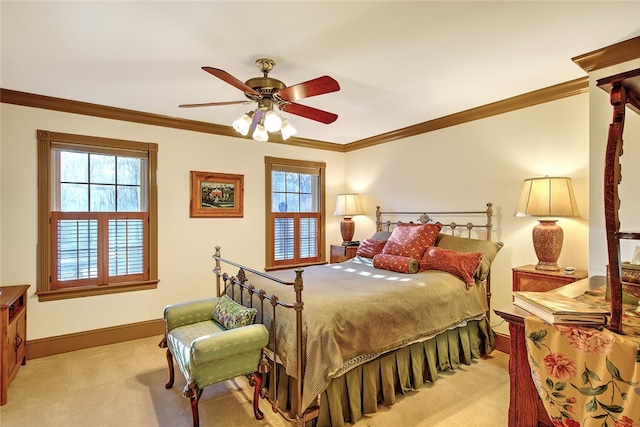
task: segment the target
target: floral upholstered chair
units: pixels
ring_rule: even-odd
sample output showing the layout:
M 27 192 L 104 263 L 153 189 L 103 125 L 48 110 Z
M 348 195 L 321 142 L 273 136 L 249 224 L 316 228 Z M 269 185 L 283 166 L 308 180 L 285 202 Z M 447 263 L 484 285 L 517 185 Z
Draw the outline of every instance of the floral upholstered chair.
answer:
M 257 310 L 244 307 L 225 295 L 220 298 L 213 298 L 170 305 L 164 309 L 165 335 L 159 346 L 168 348 L 166 354 L 169 368 L 169 382 L 165 385 L 168 390 L 174 383 L 174 359 L 187 382 L 182 395 L 190 399 L 192 411 L 194 427 L 199 427 L 198 404 L 203 388 L 209 385 L 244 375 L 249 378 L 249 383 L 254 387 L 253 406 L 256 419 L 262 419 L 263 415 L 258 406 L 259 395 L 262 384 L 262 374 L 269 370 L 266 360 L 262 361 L 262 348 L 267 345 L 269 333 L 263 324 L 253 324 Z

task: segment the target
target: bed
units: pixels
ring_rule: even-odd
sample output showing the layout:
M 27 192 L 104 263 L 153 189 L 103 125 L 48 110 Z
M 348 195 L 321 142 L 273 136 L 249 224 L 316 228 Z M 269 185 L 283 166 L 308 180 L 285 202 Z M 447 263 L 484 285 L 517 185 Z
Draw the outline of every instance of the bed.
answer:
M 356 257 L 345 262 L 264 273 L 222 258 L 220 247 L 216 247 L 214 270 L 218 295 L 226 294 L 243 305 L 257 309 L 256 321 L 263 323 L 270 330 L 270 343 L 265 350 L 260 370 L 266 376 L 261 396 L 269 401 L 273 410 L 295 425 L 337 426 L 356 422 L 363 414 L 376 412 L 378 402 L 393 406 L 396 395 L 437 380 L 439 371 L 455 368 L 489 353 L 495 348 L 495 336 L 488 323 L 490 288 L 489 266 L 503 244 L 491 241 L 493 206 L 488 202 L 486 210 L 457 212 L 382 212 L 378 206 L 376 213 L 377 233 L 361 243 Z M 404 234 L 427 236 L 427 240 L 397 239 Z M 223 267 L 239 269 L 233 276 L 223 271 Z M 476 218 L 459 226 L 456 220 Z M 444 217 L 455 219 L 445 223 Z M 425 249 L 417 247 L 429 243 Z

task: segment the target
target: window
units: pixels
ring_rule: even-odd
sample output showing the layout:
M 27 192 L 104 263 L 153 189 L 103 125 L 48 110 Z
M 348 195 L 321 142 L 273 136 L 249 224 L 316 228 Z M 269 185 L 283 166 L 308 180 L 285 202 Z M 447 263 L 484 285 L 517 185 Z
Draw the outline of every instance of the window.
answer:
M 39 251 L 38 296 L 41 301 L 155 288 L 157 283 L 157 195 L 155 174 L 157 162 L 157 144 L 145 143 L 42 131 L 38 131 L 39 185 L 38 189 L 39 223 Z
M 267 243 L 266 270 L 319 263 L 324 262 L 324 185 L 325 163 L 265 157 L 267 207 L 266 218 L 266 239 Z

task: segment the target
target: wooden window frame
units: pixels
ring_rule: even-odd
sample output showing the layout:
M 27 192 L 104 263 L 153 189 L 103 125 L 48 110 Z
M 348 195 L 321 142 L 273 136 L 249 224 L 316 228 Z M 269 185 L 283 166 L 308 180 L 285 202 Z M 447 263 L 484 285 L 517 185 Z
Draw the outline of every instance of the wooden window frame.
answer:
M 37 294 L 40 301 L 46 301 L 126 292 L 157 288 L 158 278 L 158 236 L 157 183 L 156 179 L 158 144 L 141 142 L 38 130 L 37 134 L 38 148 L 38 251 Z M 87 151 L 114 150 L 142 154 L 148 160 L 148 187 L 147 242 L 146 249 L 148 256 L 148 273 L 145 279 L 120 282 L 116 279 L 107 284 L 90 284 L 86 286 L 57 289 L 53 289 L 51 284 L 52 264 L 53 260 L 51 220 L 52 210 L 52 164 L 52 147 L 59 144 L 66 144 L 80 148 L 84 146 Z
M 265 156 L 265 219 L 266 223 L 265 232 L 265 240 L 266 244 L 265 251 L 265 271 L 287 268 L 293 268 L 326 263 L 325 244 L 325 199 L 326 163 L 310 161 L 280 158 Z M 318 250 L 319 252 L 318 261 L 309 263 L 301 263 L 297 258 L 292 262 L 274 261 L 274 237 L 273 216 L 271 211 L 272 199 L 272 183 L 271 178 L 273 170 L 288 171 L 294 171 L 300 173 L 310 173 L 317 174 L 319 183 L 318 196 Z

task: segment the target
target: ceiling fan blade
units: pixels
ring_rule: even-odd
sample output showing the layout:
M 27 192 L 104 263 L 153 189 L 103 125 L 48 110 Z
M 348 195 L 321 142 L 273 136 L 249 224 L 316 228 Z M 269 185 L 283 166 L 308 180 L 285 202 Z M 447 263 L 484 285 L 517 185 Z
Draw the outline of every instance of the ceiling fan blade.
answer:
M 300 104 L 294 103 L 288 103 L 280 106 L 279 109 L 288 113 L 296 115 L 313 120 L 326 124 L 329 124 L 335 121 L 339 117 L 336 114 Z
M 223 70 L 215 68 L 204 66 L 202 69 L 224 81 L 229 84 L 241 90 L 246 93 L 256 96 L 261 96 L 261 94 L 257 91 L 236 78 L 227 72 Z
M 243 101 L 239 101 L 217 102 L 204 103 L 190 104 L 180 104 L 179 107 L 182 108 L 207 107 L 205 106 L 221 106 L 225 105 L 242 104 L 249 104 L 253 103 L 253 101 L 245 100 L 241 100 Z
M 328 76 L 323 76 L 318 78 L 294 85 L 281 89 L 275 95 L 282 100 L 288 101 L 292 101 L 333 92 L 340 90 L 340 86 L 336 80 Z

